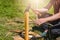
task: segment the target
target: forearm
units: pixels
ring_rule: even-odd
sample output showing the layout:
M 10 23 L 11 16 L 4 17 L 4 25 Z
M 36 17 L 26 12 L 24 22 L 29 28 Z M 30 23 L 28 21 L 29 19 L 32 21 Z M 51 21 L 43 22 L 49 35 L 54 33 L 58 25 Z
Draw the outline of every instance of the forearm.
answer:
M 50 1 L 44 8 L 48 9 L 48 10 L 52 7 L 54 0 L 50 0 Z
M 54 15 L 46 18 L 47 21 L 53 21 L 59 19 L 60 19 L 60 13 L 58 13 Z

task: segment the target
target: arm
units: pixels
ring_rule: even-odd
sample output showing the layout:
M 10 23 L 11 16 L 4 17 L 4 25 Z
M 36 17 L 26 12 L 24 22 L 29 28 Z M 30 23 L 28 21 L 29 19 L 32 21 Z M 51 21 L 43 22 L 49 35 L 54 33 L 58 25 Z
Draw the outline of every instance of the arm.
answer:
M 48 5 L 43 8 L 50 9 L 54 1 L 55 0 L 49 0 L 51 1 L 47 4 Z
M 54 15 L 49 17 L 45 18 L 47 22 L 49 21 L 53 21 L 59 19 L 60 19 L 60 13 L 58 13 Z
M 60 13 L 58 13 L 54 15 L 46 18 L 41 18 L 35 21 L 36 25 L 40 25 L 44 23 L 49 21 L 53 21 L 59 19 L 60 19 Z
M 48 11 L 51 7 L 54 1 L 55 0 L 49 0 L 51 1 L 47 4 L 48 5 L 41 9 L 33 9 L 31 8 L 33 12 L 37 13 L 35 14 L 40 14 L 40 12 L 48 12 Z

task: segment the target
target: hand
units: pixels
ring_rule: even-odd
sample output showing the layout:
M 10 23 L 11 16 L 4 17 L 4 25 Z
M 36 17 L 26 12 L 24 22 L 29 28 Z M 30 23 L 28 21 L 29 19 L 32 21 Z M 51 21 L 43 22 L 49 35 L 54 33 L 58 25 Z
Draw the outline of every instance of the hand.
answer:
M 37 25 L 40 25 L 48 21 L 46 18 L 42 18 L 35 21 L 36 26 Z
M 39 9 L 40 12 L 48 12 L 48 9 L 44 8 Z
M 31 8 L 34 13 L 38 15 L 40 13 L 39 9 L 33 9 Z
M 35 11 L 40 12 L 48 12 L 48 9 L 44 8 L 40 8 L 42 9 L 35 9 Z
M 36 15 L 39 15 L 41 13 L 47 13 L 48 11 L 49 10 L 45 8 L 39 9 L 33 9 L 31 8 Z

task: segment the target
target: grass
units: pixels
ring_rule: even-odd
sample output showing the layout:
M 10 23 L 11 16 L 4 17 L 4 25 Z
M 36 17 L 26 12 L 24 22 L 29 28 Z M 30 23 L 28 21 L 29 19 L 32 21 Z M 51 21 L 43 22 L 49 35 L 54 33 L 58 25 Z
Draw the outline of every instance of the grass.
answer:
M 15 20 L 9 19 L 1 18 L 0 21 L 0 40 L 13 40 L 13 37 L 11 37 L 15 34 L 13 33 L 8 32 L 11 30 L 22 30 L 24 26 L 23 27 L 24 24 L 19 23 L 13 21 Z

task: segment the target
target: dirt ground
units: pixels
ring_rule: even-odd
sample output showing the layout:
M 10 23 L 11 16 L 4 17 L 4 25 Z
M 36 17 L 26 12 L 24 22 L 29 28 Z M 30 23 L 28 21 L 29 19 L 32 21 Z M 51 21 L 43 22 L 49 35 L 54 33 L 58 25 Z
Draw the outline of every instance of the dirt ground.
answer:
M 60 40 L 60 37 L 58 37 L 57 40 Z
M 18 35 L 16 36 L 14 36 L 13 39 L 16 40 L 25 40 L 23 38 Z

